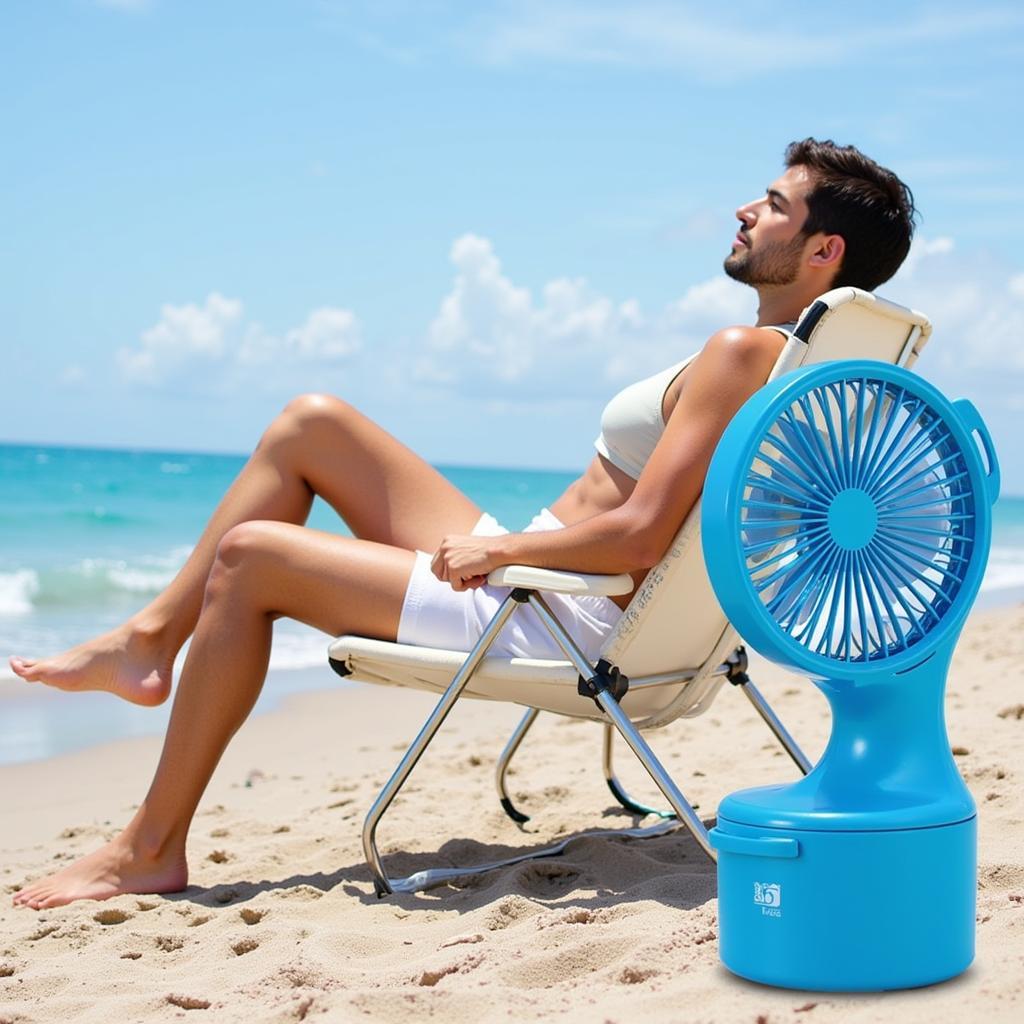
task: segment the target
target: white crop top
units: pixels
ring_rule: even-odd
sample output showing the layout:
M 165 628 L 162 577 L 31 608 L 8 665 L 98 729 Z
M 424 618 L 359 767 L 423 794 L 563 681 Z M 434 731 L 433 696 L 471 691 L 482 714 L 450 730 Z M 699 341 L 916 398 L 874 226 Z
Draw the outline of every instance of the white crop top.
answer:
M 627 387 L 614 396 L 604 409 L 601 419 L 601 432 L 593 443 L 598 453 L 632 478 L 637 480 L 666 428 L 662 410 L 665 393 L 676 378 L 699 353 L 695 353 L 682 361 L 660 372 Z M 788 337 L 795 323 L 769 326 Z

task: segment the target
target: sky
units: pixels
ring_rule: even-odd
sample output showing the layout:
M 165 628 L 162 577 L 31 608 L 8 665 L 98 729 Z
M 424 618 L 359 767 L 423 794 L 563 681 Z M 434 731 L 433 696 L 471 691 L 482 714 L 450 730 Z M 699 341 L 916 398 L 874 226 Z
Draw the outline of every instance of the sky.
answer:
M 856 145 L 908 181 L 922 215 L 910 260 L 879 293 L 929 314 L 936 331 L 917 369 L 953 398 L 967 396 L 979 406 L 996 439 L 1007 491 L 1024 495 L 1024 132 L 1024 9 L 1009 3 L 861 3 L 853 17 L 846 5 L 565 0 L 486 3 L 312 0 L 7 0 L 0 8 L 0 335 L 6 388 L 0 411 L 0 441 L 243 453 L 293 394 L 326 390 L 352 402 L 434 463 L 575 469 L 589 460 L 602 406 L 619 387 L 682 359 L 723 325 L 754 322 L 754 293 L 723 276 L 738 204 L 757 197 L 780 172 L 786 143 L 810 135 Z

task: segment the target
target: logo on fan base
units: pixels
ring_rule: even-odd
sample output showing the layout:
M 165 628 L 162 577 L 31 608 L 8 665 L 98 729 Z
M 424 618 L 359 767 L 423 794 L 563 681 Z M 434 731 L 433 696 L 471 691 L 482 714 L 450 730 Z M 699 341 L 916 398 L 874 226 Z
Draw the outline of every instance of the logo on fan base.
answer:
M 777 883 L 754 882 L 754 904 L 760 905 L 762 916 L 781 917 L 781 885 Z

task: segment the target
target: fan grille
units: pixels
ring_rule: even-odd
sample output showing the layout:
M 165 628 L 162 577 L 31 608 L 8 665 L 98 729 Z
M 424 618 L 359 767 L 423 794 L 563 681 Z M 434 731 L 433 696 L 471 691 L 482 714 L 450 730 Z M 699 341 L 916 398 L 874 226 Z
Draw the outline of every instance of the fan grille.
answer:
M 975 502 L 967 460 L 946 423 L 925 400 L 890 381 L 861 377 L 823 384 L 799 395 L 776 418 L 753 452 L 740 511 L 744 562 L 750 582 L 769 615 L 798 645 L 831 661 L 862 662 L 888 658 L 914 646 L 940 623 L 963 585 L 975 538 Z

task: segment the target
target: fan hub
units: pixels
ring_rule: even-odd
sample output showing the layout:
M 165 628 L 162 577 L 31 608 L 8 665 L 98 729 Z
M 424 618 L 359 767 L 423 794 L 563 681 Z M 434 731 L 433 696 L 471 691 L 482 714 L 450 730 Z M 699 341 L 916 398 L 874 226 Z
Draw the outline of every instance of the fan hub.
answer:
M 873 498 L 865 491 L 855 486 L 841 491 L 835 497 L 828 509 L 828 523 L 830 532 L 835 543 L 845 550 L 855 551 L 863 548 L 871 542 L 875 535 L 878 523 L 878 512 Z

